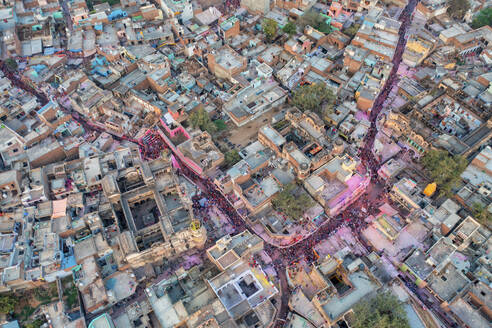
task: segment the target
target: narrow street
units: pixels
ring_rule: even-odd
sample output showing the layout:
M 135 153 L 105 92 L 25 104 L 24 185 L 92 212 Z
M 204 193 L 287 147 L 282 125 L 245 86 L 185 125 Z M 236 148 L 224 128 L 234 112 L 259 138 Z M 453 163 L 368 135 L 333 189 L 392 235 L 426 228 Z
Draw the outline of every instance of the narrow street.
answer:
M 80 124 L 86 131 L 90 131 L 105 132 L 111 134 L 114 139 L 120 141 L 128 141 L 137 144 L 139 143 L 136 139 L 123 135 L 118 135 L 86 119 L 77 112 L 64 104 L 63 96 L 59 94 L 49 95 L 44 94 L 37 91 L 32 87 L 23 82 L 18 74 L 9 71 L 3 61 L 0 61 L 0 69 L 11 82 L 15 86 L 34 95 L 38 99 L 41 108 L 49 102 L 50 98 L 58 100 L 57 102 L 62 110 L 66 113 L 71 115 L 73 120 Z
M 286 284 L 286 267 L 294 260 L 306 256 L 308 260 L 314 260 L 312 252 L 310 251 L 313 245 L 324 239 L 339 227 L 344 221 L 345 217 L 350 218 L 349 226 L 358 234 L 366 224 L 364 220 L 372 211 L 378 207 L 372 196 L 366 194 L 344 211 L 341 216 L 334 218 L 327 224 L 323 226 L 315 233 L 287 250 L 282 250 L 271 247 L 266 247 L 268 254 L 278 263 L 277 270 L 280 277 L 280 281 L 282 296 L 289 294 L 289 288 Z M 360 151 L 360 156 L 363 164 L 371 175 L 371 185 L 379 185 L 377 172 L 380 166 L 380 164 L 372 152 L 374 141 L 378 131 L 377 126 L 377 120 L 378 116 L 384 108 L 383 105 L 397 79 L 397 72 L 401 62 L 406 43 L 406 34 L 411 22 L 412 15 L 419 0 L 411 0 L 403 10 L 399 17 L 399 21 L 402 22 L 399 32 L 399 41 L 392 61 L 394 66 L 386 83 L 382 91 L 378 96 L 371 111 L 370 118 L 371 126 L 365 138 L 364 148 Z M 288 297 L 282 297 L 282 302 L 277 319 L 277 327 L 281 327 L 288 313 Z M 369 208 L 369 213 L 360 213 L 359 210 L 363 207 Z M 380 188 L 370 188 L 367 190 L 377 190 Z M 368 203 L 372 203 L 371 207 Z
M 68 1 L 70 0 L 62 0 L 61 3 L 63 14 L 65 21 L 67 27 L 70 32 L 73 30 L 73 26 L 68 6 Z

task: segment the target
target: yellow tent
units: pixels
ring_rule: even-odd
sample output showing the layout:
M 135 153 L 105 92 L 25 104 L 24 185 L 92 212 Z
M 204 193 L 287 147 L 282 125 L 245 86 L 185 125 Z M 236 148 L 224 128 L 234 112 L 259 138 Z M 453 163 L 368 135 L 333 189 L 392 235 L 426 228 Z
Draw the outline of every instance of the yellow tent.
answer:
M 446 69 L 454 69 L 456 65 L 455 63 L 450 63 L 446 65 L 443 67 Z
M 437 188 L 437 184 L 434 182 L 427 185 L 423 192 L 427 197 L 431 197 L 435 192 Z

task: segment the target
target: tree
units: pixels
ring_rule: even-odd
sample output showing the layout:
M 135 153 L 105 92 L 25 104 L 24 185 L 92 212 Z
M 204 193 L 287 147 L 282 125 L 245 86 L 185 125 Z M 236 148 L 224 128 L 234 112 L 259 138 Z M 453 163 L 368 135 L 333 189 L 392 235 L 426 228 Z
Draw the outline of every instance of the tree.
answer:
M 492 225 L 492 215 L 488 210 L 488 208 L 477 202 L 478 203 L 474 203 L 472 208 L 474 217 L 477 221 L 484 225 L 488 227 Z
M 13 312 L 15 307 L 18 303 L 18 299 L 10 295 L 1 295 L 0 298 L 0 313 L 5 314 L 11 313 Z
M 266 19 L 263 20 L 262 25 L 263 31 L 267 39 L 267 40 L 272 41 L 275 37 L 277 34 L 278 25 L 276 21 L 275 20 L 266 18 Z
M 352 38 L 353 37 L 355 36 L 360 27 L 360 24 L 359 24 L 355 23 L 357 24 L 352 24 L 351 26 L 344 30 L 343 29 L 343 33 Z
M 336 97 L 331 90 L 327 87 L 325 83 L 322 82 L 309 85 L 305 85 L 298 88 L 294 93 L 292 99 L 294 105 L 298 107 L 302 111 L 308 110 L 316 113 L 320 115 L 324 115 L 326 109 L 330 109 L 334 103 L 336 99 Z M 325 105 L 324 107 L 321 105 Z
M 78 305 L 78 291 L 76 286 L 72 283 L 70 287 L 63 290 L 63 296 L 66 297 L 66 304 L 69 309 L 71 309 Z
M 314 202 L 305 192 L 296 192 L 297 186 L 295 183 L 291 183 L 286 185 L 282 191 L 272 200 L 272 204 L 275 210 L 283 213 L 291 218 L 296 220 L 301 218 L 305 211 L 309 208 L 313 206 Z
M 241 158 L 237 150 L 232 150 L 225 153 L 224 160 L 227 167 L 231 167 L 241 160 Z
M 461 179 L 461 174 L 466 168 L 468 163 L 464 157 L 460 156 L 452 156 L 445 150 L 430 150 L 422 157 L 421 162 L 425 169 L 428 170 L 431 177 L 441 191 L 441 193 L 447 195 L 448 197 L 452 195 L 452 189 L 458 185 Z
M 470 5 L 468 1 L 469 0 L 449 0 L 448 4 L 449 6 L 447 10 L 448 15 L 452 18 L 462 20 L 467 11 L 470 9 Z
M 294 23 L 290 22 L 286 24 L 282 29 L 283 32 L 289 35 L 289 38 L 297 33 L 297 27 Z
M 11 58 L 7 58 L 5 61 L 5 64 L 7 68 L 10 72 L 13 72 L 17 70 L 18 66 L 18 65 L 15 59 Z
M 227 125 L 224 120 L 220 119 L 218 119 L 212 122 L 216 125 L 217 131 L 222 131 L 227 129 Z
M 381 293 L 376 296 L 368 300 L 364 300 L 355 305 L 353 309 L 354 311 L 354 321 L 352 325 L 353 328 L 367 328 L 371 327 L 384 328 L 410 328 L 406 313 L 401 303 L 397 298 L 397 297 L 389 293 Z
M 482 9 L 479 13 L 473 20 L 471 24 L 471 26 L 475 29 L 488 25 L 488 26 L 492 26 L 492 7 Z
M 332 29 L 330 25 L 326 23 L 327 18 L 323 17 L 322 15 L 315 11 L 311 9 L 307 11 L 297 20 L 298 24 L 303 31 L 307 25 L 308 25 L 319 31 L 323 33 L 330 33 Z
M 87 6 L 90 12 L 91 11 L 93 10 L 93 7 L 94 5 L 92 0 L 87 0 L 85 1 Z
M 202 108 L 198 109 L 198 110 L 191 114 L 190 119 L 193 128 L 198 128 L 203 131 L 207 131 L 208 133 L 212 134 L 217 131 L 217 127 L 212 121 L 210 118 L 209 114 Z

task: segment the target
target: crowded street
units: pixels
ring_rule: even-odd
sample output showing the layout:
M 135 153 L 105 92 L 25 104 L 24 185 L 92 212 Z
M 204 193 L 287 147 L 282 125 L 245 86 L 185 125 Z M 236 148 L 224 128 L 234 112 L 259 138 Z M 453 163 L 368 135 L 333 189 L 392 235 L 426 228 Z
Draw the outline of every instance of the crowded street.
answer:
M 301 261 L 310 265 L 319 259 L 319 254 L 315 251 L 316 246 L 333 236 L 341 229 L 352 234 L 366 255 L 376 250 L 368 244 L 362 233 L 371 223 L 371 218 L 378 215 L 383 204 L 390 204 L 389 187 L 377 172 L 381 167 L 380 157 L 374 153 L 375 143 L 378 133 L 378 118 L 390 109 L 388 98 L 397 86 L 399 77 L 398 72 L 407 40 L 408 32 L 418 0 L 410 0 L 397 18 L 401 24 L 398 34 L 398 42 L 392 61 L 392 69 L 367 116 L 370 125 L 363 140 L 363 146 L 356 151 L 360 159 L 359 171 L 371 179 L 366 191 L 332 218 L 325 214 L 319 218 L 320 222 L 305 229 L 306 233 L 296 236 L 287 244 L 280 245 L 264 240 L 264 250 L 271 259 L 276 272 L 277 283 L 280 291 L 280 301 L 274 327 L 283 327 L 287 319 L 290 290 L 287 270 Z M 247 229 L 254 231 L 246 219 L 248 212 L 238 212 L 231 199 L 212 179 L 198 172 L 181 160 L 175 149 L 168 148 L 158 124 L 141 135 L 139 139 L 122 134 L 111 133 L 113 138 L 119 142 L 127 143 L 138 146 L 141 159 L 147 161 L 158 159 L 165 152 L 171 156 L 177 175 L 188 180 L 196 187 L 197 191 L 191 198 L 192 202 L 193 216 L 203 225 L 221 232 L 216 234 L 209 233 L 204 248 L 191 255 L 203 258 L 207 248 L 213 246 L 218 236 L 224 232 L 237 234 Z M 406 287 L 422 305 L 428 307 L 449 327 L 456 327 L 455 322 L 440 309 L 433 297 L 416 287 L 408 276 L 402 273 L 399 276 Z M 16 73 L 9 72 L 2 61 L 0 67 L 5 74 L 16 86 L 34 94 L 43 105 L 54 99 L 64 100 L 64 94 L 56 93 L 49 96 L 36 90 L 22 81 Z M 106 132 L 101 126 L 84 118 L 69 106 L 62 105 L 61 109 L 72 116 L 74 120 L 87 131 Z M 115 313 L 123 313 L 124 307 L 129 303 L 144 299 L 144 288 L 138 287 L 131 299 L 115 306 Z M 168 270 L 159 277 L 167 276 L 179 268 L 180 264 L 176 261 L 171 261 Z M 239 1 L 227 0 L 224 6 L 228 11 L 239 7 Z M 67 3 L 62 1 L 63 15 L 68 19 Z M 406 151 L 401 150 L 396 156 L 409 156 Z M 214 215 L 215 222 L 212 222 L 211 215 Z M 220 220 L 228 220 L 227 224 Z
M 417 0 L 412 0 L 402 12 L 399 19 L 402 23 L 399 33 L 399 42 L 393 60 L 393 68 L 387 81 L 382 91 L 377 98 L 370 114 L 371 126 L 365 138 L 364 146 L 360 151 L 360 156 L 363 166 L 371 177 L 371 183 L 366 194 L 362 195 L 359 199 L 334 218 L 326 218 L 320 228 L 315 232 L 291 245 L 281 248 L 266 244 L 265 249 L 274 262 L 279 278 L 282 293 L 281 298 L 282 303 L 277 318 L 276 326 L 281 327 L 286 320 L 288 297 L 289 293 L 285 269 L 302 259 L 309 263 L 316 260 L 316 255 L 313 251 L 315 245 L 329 237 L 342 227 L 349 227 L 357 236 L 367 225 L 366 218 L 377 213 L 379 207 L 386 198 L 384 184 L 378 177 L 378 171 L 380 164 L 372 151 L 377 131 L 377 123 L 378 115 L 385 109 L 383 104 L 397 81 L 397 73 L 406 42 L 406 35 Z M 230 219 L 236 233 L 240 232 L 247 228 L 245 221 L 238 213 L 224 194 L 220 191 L 210 178 L 203 178 L 181 163 L 180 164 L 179 172 L 187 176 L 202 188 L 202 194 L 193 197 L 193 207 L 196 213 L 207 212 L 210 206 L 216 207 Z M 202 198 L 207 198 L 206 204 L 199 203 Z M 358 239 L 363 243 L 363 238 Z
M 377 125 L 378 116 L 385 110 L 384 104 L 390 93 L 398 81 L 397 73 L 406 43 L 406 34 L 412 19 L 413 12 L 417 4 L 418 0 L 411 0 L 401 13 L 399 20 L 402 24 L 399 33 L 399 39 L 395 54 L 392 61 L 393 68 L 385 85 L 375 102 L 369 117 L 371 125 L 364 142 L 364 146 L 360 151 L 360 156 L 363 166 L 371 177 L 371 184 L 365 194 L 334 218 L 326 218 L 318 230 L 302 239 L 297 240 L 294 244 L 280 248 L 267 243 L 265 245 L 265 250 L 273 260 L 278 274 L 282 293 L 281 298 L 282 303 L 277 318 L 277 327 L 282 327 L 286 317 L 289 292 L 286 274 L 286 269 L 303 260 L 311 263 L 317 259 L 317 255 L 313 250 L 316 245 L 331 236 L 343 227 L 348 227 L 356 237 L 370 224 L 365 220 L 371 216 L 377 214 L 381 205 L 388 200 L 387 189 L 377 172 L 381 165 L 373 152 L 374 141 L 378 132 Z M 231 220 L 236 234 L 247 228 L 246 224 L 227 198 L 217 187 L 210 178 L 202 178 L 184 165 L 180 165 L 180 172 L 188 177 L 202 188 L 202 194 L 194 197 L 194 203 L 193 207 L 196 213 L 207 211 L 210 206 L 215 206 Z M 437 312 L 440 317 L 452 327 L 454 323 L 441 311 L 433 306 L 428 297 L 423 297 L 421 292 L 417 292 L 417 287 L 412 287 L 411 291 L 428 306 Z M 365 246 L 368 253 L 371 251 L 362 238 L 357 239 Z M 199 200 L 205 197 L 208 201 L 205 205 L 201 205 Z

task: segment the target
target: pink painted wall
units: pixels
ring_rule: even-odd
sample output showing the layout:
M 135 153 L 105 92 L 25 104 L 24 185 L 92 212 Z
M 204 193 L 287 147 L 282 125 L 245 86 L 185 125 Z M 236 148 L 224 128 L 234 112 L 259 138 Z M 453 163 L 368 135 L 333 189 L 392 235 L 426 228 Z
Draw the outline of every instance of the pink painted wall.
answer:
M 180 125 L 178 125 L 175 129 L 171 130 L 167 124 L 161 118 L 160 121 L 162 126 L 164 127 L 171 137 L 175 137 L 177 135 L 175 134 L 181 133 L 188 139 L 190 139 L 190 136 L 184 128 Z
M 182 153 L 172 142 L 161 130 L 157 130 L 159 134 L 170 148 L 175 155 L 182 161 L 182 163 L 192 170 L 197 174 L 201 176 L 203 173 L 203 171 L 201 167 L 193 161 L 187 157 L 182 154 Z M 164 123 L 161 118 L 161 124 L 165 127 L 166 127 L 165 122 Z
M 333 216 L 337 214 L 346 207 L 356 200 L 368 186 L 370 181 L 370 176 L 365 177 L 358 174 L 354 174 L 346 183 L 348 187 L 346 190 L 334 199 L 329 202 L 328 204 L 330 211 L 329 215 Z

